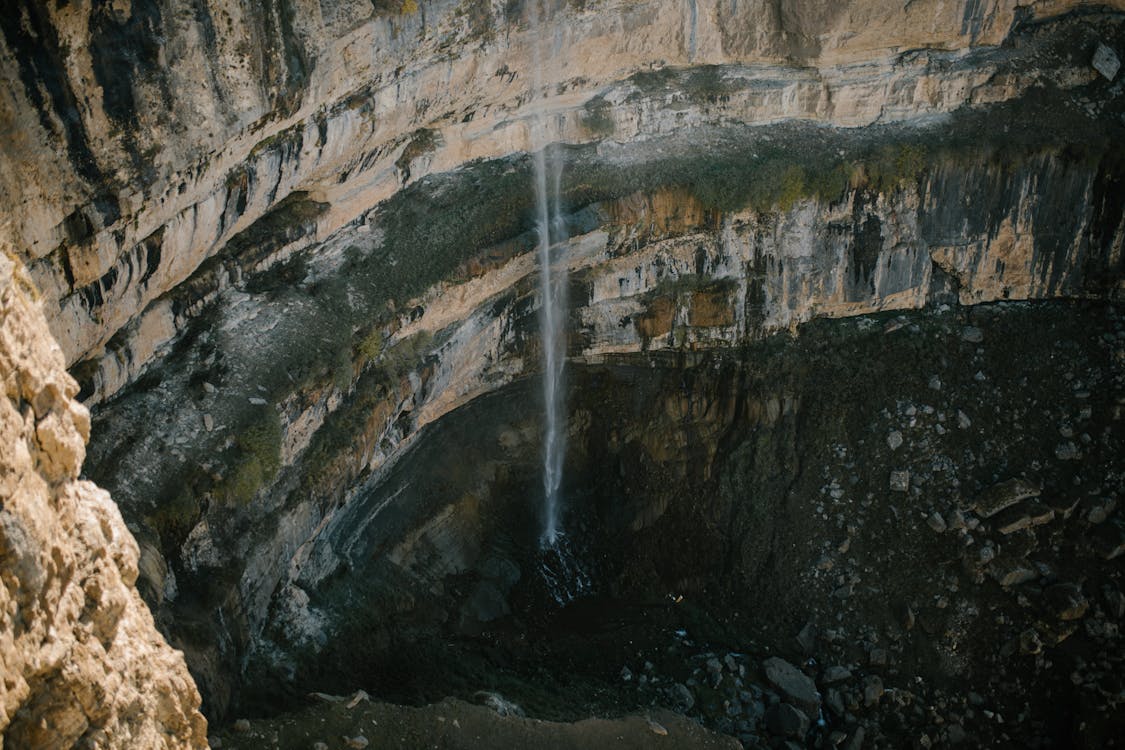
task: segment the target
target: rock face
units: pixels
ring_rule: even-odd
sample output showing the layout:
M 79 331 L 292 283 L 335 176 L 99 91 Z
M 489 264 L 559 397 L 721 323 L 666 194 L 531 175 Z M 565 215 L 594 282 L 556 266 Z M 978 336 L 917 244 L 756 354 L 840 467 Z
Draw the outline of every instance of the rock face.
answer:
M 405 184 L 477 159 L 500 157 L 528 149 L 537 37 L 523 4 L 445 0 L 406 3 L 399 0 L 282 0 L 274 5 L 244 8 L 223 0 L 200 2 L 191 14 L 166 0 L 113 4 L 78 2 L 56 5 L 20 0 L 0 25 L 5 88 L 0 118 L 15 136 L 4 140 L 0 184 L 10 199 L 0 213 L 48 305 L 48 320 L 70 363 L 88 359 L 101 399 L 119 388 L 176 335 L 199 305 L 241 275 L 237 268 L 215 262 L 232 243 L 251 267 L 284 247 L 325 238 L 354 222 Z M 999 48 L 1013 27 L 1089 6 L 1123 8 L 1123 0 L 1097 4 L 1065 0 L 1020 5 L 1010 0 L 913 0 L 896 4 L 857 0 L 848 3 L 613 0 L 551 2 L 543 88 L 559 93 L 548 101 L 555 139 L 569 143 L 630 142 L 705 123 L 767 124 L 794 118 L 853 128 L 951 112 L 959 107 L 1005 100 L 1040 82 L 1035 63 L 1010 63 L 1013 50 Z M 1048 78 L 1065 90 L 1098 76 L 1085 54 L 1080 62 L 1068 54 Z M 284 216 L 288 225 L 264 243 L 248 240 Z M 193 289 L 186 297 L 168 294 L 187 281 Z M 1095 39 L 1081 38 L 1073 46 L 1092 52 Z
M 186 652 L 206 697 L 218 712 L 235 696 L 248 653 L 287 672 L 289 655 L 262 635 L 267 628 L 285 628 L 285 640 L 319 648 L 332 634 L 315 599 L 360 550 L 421 579 L 443 566 L 455 574 L 475 560 L 476 544 L 447 530 L 476 522 L 471 502 L 448 511 L 439 487 L 414 510 L 427 518 L 442 554 L 430 558 L 415 549 L 421 531 L 394 527 L 378 506 L 356 501 L 371 487 L 392 487 L 393 471 L 424 435 L 453 411 L 537 373 L 535 234 L 527 146 L 528 29 L 519 18 L 470 57 L 477 66 L 471 85 L 457 79 L 447 62 L 406 75 L 444 27 L 427 14 L 427 30 L 407 52 L 387 42 L 408 57 L 397 84 L 387 79 L 340 104 L 237 132 L 181 194 L 142 202 L 154 240 L 122 256 L 111 246 L 83 292 L 72 292 L 54 249 L 33 263 L 60 306 L 54 319 L 96 413 L 90 474 L 111 490 L 137 532 L 142 551 L 140 587 L 172 641 Z M 697 32 L 698 60 L 677 44 L 660 48 L 666 63 L 650 71 L 650 38 L 667 41 L 684 27 L 684 5 L 586 3 L 574 29 L 609 45 L 580 81 L 561 62 L 553 70 L 567 82 L 550 104 L 567 159 L 561 186 L 570 239 L 564 253 L 571 273 L 569 359 L 594 366 L 632 355 L 687 357 L 744 346 L 817 320 L 933 306 L 1065 297 L 1114 298 L 1123 279 L 1122 100 L 1075 50 L 1125 41 L 1121 13 L 1077 14 L 1043 23 L 1001 21 L 1000 45 L 975 43 L 961 16 L 921 52 L 901 53 L 876 44 L 833 57 L 827 44 L 815 59 L 818 75 L 782 62 L 770 36 L 735 47 Z M 82 242 L 50 245 L 77 259 L 119 237 L 98 227 Z M 899 493 L 912 494 L 916 472 L 896 465 L 879 478 L 884 488 L 894 470 Z M 421 21 L 383 15 L 357 22 L 357 40 L 377 27 Z M 490 611 L 509 582 L 494 577 L 477 592 Z M 572 65 L 593 55 L 574 38 Z M 404 104 L 431 96 L 425 113 Z M 192 221 L 169 218 L 189 203 Z M 787 407 L 777 398 L 766 406 L 775 417 Z
M 138 548 L 109 495 L 92 483 L 78 479 L 90 427 L 87 409 L 73 399 L 78 387 L 64 369 L 62 353 L 49 334 L 36 294 L 24 270 L 10 258 L 0 255 L 0 375 L 6 391 L 0 405 L 0 597 L 0 745 L 13 748 L 67 748 L 78 746 L 117 748 L 204 748 L 206 724 L 198 709 L 200 699 L 181 656 L 166 645 L 133 584 L 138 576 Z
M 480 550 L 448 530 L 476 523 L 470 494 L 450 512 L 440 492 L 412 511 L 427 528 L 399 528 L 357 498 L 394 483 L 393 470 L 426 433 L 454 410 L 536 374 L 534 222 L 527 151 L 539 101 L 566 164 L 561 189 L 570 239 L 565 254 L 572 279 L 569 358 L 595 367 L 631 355 L 687 357 L 744 346 L 820 318 L 1005 300 L 1119 296 L 1125 275 L 1121 95 L 1089 62 L 1097 48 L 1125 49 L 1125 3 L 912 0 L 904 2 L 590 0 L 549 3 L 544 38 L 531 27 L 527 3 L 441 0 L 281 0 L 266 4 L 161 1 L 44 3 L 21 0 L 0 21 L 0 122 L 12 136 L 0 142 L 0 222 L 45 298 L 47 319 L 96 414 L 89 473 L 112 491 L 141 543 L 139 587 L 175 644 L 185 649 L 204 694 L 218 714 L 232 699 L 249 655 L 286 673 L 290 655 L 262 635 L 267 628 L 287 630 L 277 640 L 320 648 L 333 631 L 315 597 L 361 548 L 409 579 L 464 572 Z M 480 611 L 500 612 L 512 576 L 497 574 L 477 590 Z M 916 471 L 887 467 L 897 492 L 912 494 Z M 792 408 L 782 397 L 763 405 L 774 420 Z M 537 45 L 546 57 L 540 91 L 532 67 Z M 422 537 L 444 553 L 429 557 L 414 546 Z M 517 430 L 505 438 L 517 446 L 533 439 Z

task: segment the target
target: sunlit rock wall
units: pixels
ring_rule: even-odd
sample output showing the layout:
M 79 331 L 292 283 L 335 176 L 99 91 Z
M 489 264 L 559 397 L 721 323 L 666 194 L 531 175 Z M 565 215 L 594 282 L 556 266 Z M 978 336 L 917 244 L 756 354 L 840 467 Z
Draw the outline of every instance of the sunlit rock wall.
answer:
M 109 495 L 94 484 L 78 479 L 90 426 L 88 411 L 74 399 L 78 387 L 64 370 L 62 353 L 49 334 L 36 291 L 18 262 L 0 254 L 0 372 L 6 395 L 0 402 L 0 668 L 0 745 L 12 748 L 67 748 L 81 746 L 116 748 L 206 748 L 206 724 L 199 712 L 200 697 L 180 653 L 172 650 L 156 630 L 151 615 L 134 586 L 138 573 L 138 547 Z
M 5 126 L 0 181 L 7 196 L 0 218 L 48 301 L 48 320 L 69 362 L 103 359 L 110 340 L 113 360 L 99 365 L 97 397 L 114 392 L 178 332 L 185 311 L 166 297 L 236 237 L 297 190 L 318 202 L 299 234 L 323 239 L 410 180 L 478 158 L 503 156 L 527 148 L 532 80 L 533 36 L 524 5 L 480 0 L 278 1 L 249 7 L 216 0 L 192 4 L 138 0 L 134 2 L 17 3 L 2 19 L 0 120 Z M 589 0 L 553 3 L 545 38 L 545 79 L 558 138 L 573 142 L 599 139 L 598 127 L 613 123 L 615 139 L 628 141 L 702 122 L 764 123 L 794 117 L 847 126 L 897 120 L 1011 96 L 1037 79 L 984 58 L 959 66 L 966 52 L 1000 44 L 1015 24 L 1089 5 L 1061 0 L 1022 5 L 1010 0 L 884 3 Z M 734 66 L 716 101 L 705 107 L 655 97 L 632 103 L 624 79 L 679 66 Z M 1063 87 L 1092 79 L 1084 50 L 1053 77 Z M 601 113 L 590 129 L 589 108 Z

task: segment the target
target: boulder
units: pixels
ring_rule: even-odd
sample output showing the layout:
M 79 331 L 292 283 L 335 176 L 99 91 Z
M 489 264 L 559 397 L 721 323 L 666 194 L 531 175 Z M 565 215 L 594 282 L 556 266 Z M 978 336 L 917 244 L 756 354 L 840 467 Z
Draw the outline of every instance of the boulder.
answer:
M 767 679 L 788 701 L 814 715 L 818 712 L 820 701 L 820 696 L 812 679 L 806 675 L 793 665 L 778 657 L 772 657 L 763 661 L 763 666 Z
M 1119 71 L 1121 63 L 1115 51 L 1104 43 L 1099 43 L 1096 48 L 1091 64 L 1103 77 L 1112 82 Z

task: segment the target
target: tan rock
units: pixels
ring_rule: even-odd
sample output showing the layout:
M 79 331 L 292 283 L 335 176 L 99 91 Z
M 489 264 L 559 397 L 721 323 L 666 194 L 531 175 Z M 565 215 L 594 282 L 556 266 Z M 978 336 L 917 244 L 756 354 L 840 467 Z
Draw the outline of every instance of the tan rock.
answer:
M 91 483 L 77 480 L 89 434 L 89 417 L 84 407 L 72 400 L 78 388 L 65 371 L 62 353 L 52 338 L 25 273 L 18 264 L 0 254 L 0 382 L 7 384 L 0 404 L 0 574 L 0 718 L 0 734 L 6 747 L 67 748 L 83 743 L 106 748 L 206 748 L 206 723 L 199 711 L 200 698 L 180 654 L 165 643 L 133 584 L 137 578 L 138 548 L 109 495 Z
M 34 25 L 52 30 L 51 73 L 80 106 L 61 113 L 24 83 L 28 50 L 5 48 L 0 64 L 0 118 L 9 136 L 0 142 L 0 221 L 48 301 L 48 321 L 70 363 L 88 357 L 98 364 L 91 378 L 98 400 L 121 388 L 179 332 L 185 312 L 174 310 L 166 293 L 193 276 L 232 239 L 296 191 L 304 191 L 325 207 L 309 236 L 322 238 L 347 225 L 408 182 L 476 160 L 503 156 L 529 148 L 535 32 L 501 3 L 483 3 L 480 23 L 466 24 L 459 3 L 441 3 L 416 17 L 398 18 L 373 10 L 371 0 L 337 0 L 330 9 L 298 13 L 286 40 L 260 6 L 211 1 L 209 13 L 158 20 L 142 74 L 120 84 L 129 89 L 129 109 L 105 87 L 92 38 L 104 16 L 88 3 L 39 3 Z M 1007 100 L 1039 82 L 1041 75 L 1007 71 L 986 60 L 979 69 L 952 69 L 943 55 L 1002 43 L 1021 13 L 1039 20 L 1094 3 L 1083 0 L 1050 0 L 1022 5 L 1011 0 L 915 0 L 891 6 L 872 0 L 729 3 L 722 0 L 593 0 L 557 5 L 550 23 L 565 31 L 565 41 L 544 60 L 542 87 L 567 90 L 549 102 L 561 142 L 584 142 L 593 137 L 583 121 L 585 103 L 614 87 L 614 139 L 628 140 L 672 131 L 683 118 L 756 124 L 796 118 L 850 127 L 950 112 L 965 104 Z M 740 82 L 729 101 L 668 114 L 660 100 L 632 109 L 626 82 L 636 72 L 703 65 L 728 65 Z M 935 248 L 935 260 L 956 271 L 975 252 L 1005 263 L 1010 279 L 965 291 L 979 300 L 1022 294 L 1035 284 L 1027 261 L 1031 227 L 1009 225 L 977 249 Z M 1063 88 L 1087 84 L 1097 73 L 1084 60 L 1049 75 Z M 193 306 L 200 306 L 230 282 L 218 268 Z M 309 64 L 297 80 L 278 81 L 294 55 Z M 439 135 L 421 154 L 412 135 L 422 129 Z M 121 55 L 140 55 L 126 35 Z M 122 2 L 120 24 L 138 12 Z M 204 24 L 210 13 L 220 13 L 226 23 Z M 109 350 L 107 344 L 119 330 L 126 334 Z M 1121 9 L 1125 0 L 1097 3 Z M 696 314 L 710 316 L 706 300 Z

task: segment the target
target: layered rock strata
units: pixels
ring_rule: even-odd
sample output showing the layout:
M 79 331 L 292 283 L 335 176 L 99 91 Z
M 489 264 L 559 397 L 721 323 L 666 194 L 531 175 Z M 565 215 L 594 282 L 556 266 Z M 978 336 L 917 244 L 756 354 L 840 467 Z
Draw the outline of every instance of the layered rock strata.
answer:
M 171 649 L 154 627 L 152 616 L 134 586 L 138 573 L 138 548 L 107 492 L 78 478 L 90 429 L 88 410 L 74 399 L 78 386 L 65 370 L 62 353 L 49 334 L 38 296 L 21 266 L 6 255 L 0 257 L 0 376 L 6 389 L 0 407 L 0 599 L 0 745 L 12 748 L 206 748 L 206 723 L 199 712 L 200 696 L 186 668 L 182 654 Z
M 1093 45 L 1084 38 L 1050 75 L 1009 62 L 1011 29 L 1070 11 L 1100 10 L 1108 4 L 1058 0 L 1021 5 L 1010 0 L 886 3 L 762 2 L 554 2 L 545 41 L 534 35 L 522 4 L 468 1 L 283 0 L 263 7 L 237 8 L 219 0 L 197 3 L 189 13 L 173 3 L 152 1 L 119 4 L 21 2 L 3 19 L 0 58 L 6 84 L 0 115 L 8 130 L 0 179 L 10 200 L 0 211 L 48 305 L 49 322 L 70 363 L 86 359 L 98 371 L 96 398 L 114 393 L 174 337 L 195 305 L 224 284 L 226 274 L 206 280 L 206 262 L 228 250 L 264 259 L 258 231 L 297 194 L 313 201 L 301 216 L 284 215 L 291 229 L 269 239 L 276 247 L 330 236 L 410 181 L 472 161 L 527 150 L 532 113 L 535 47 L 545 46 L 544 79 L 556 139 L 569 142 L 632 141 L 702 123 L 767 123 L 794 118 L 850 127 L 948 112 L 960 106 L 1001 100 L 1044 82 L 1067 88 L 1093 80 Z M 679 68 L 694 70 L 687 95 L 661 91 Z M 194 277 L 194 300 L 168 294 Z
M 341 564 L 336 544 L 353 544 L 353 498 L 381 482 L 422 432 L 453 409 L 537 371 L 529 163 L 521 156 L 477 162 L 447 174 L 417 175 L 458 162 L 441 154 L 456 138 L 444 132 L 415 134 L 390 198 L 371 209 L 369 193 L 352 205 L 361 215 L 325 238 L 339 204 L 319 189 L 291 193 L 158 303 L 155 329 L 132 323 L 84 376 L 94 400 L 145 374 L 98 412 L 92 471 L 110 486 L 142 542 L 142 590 L 188 659 L 217 711 L 233 697 L 248 652 L 284 671 L 287 657 L 259 638 L 268 623 L 291 623 L 297 642 L 315 644 L 327 631 L 308 607 L 310 591 Z M 639 75 L 599 89 L 608 104 L 573 102 L 573 125 L 594 143 L 567 146 L 564 194 L 570 226 L 571 359 L 595 363 L 630 352 L 690 352 L 739 346 L 815 318 L 921 306 L 1066 296 L 1116 297 L 1122 280 L 1122 164 L 1112 144 L 1121 133 L 1121 89 L 1093 73 L 1084 52 L 1103 39 L 1121 41 L 1121 16 L 1106 14 L 1019 26 L 1001 47 L 980 48 L 912 66 L 897 57 L 892 69 L 936 76 L 934 83 L 984 76 L 929 110 L 913 94 L 897 116 L 887 98 L 932 88 L 907 85 L 879 89 L 866 104 L 888 122 L 850 130 L 805 122 L 742 123 L 784 117 L 803 96 L 758 94 L 795 90 L 761 81 L 740 68 L 694 68 Z M 152 329 L 177 342 L 157 361 L 144 350 Z M 305 128 L 286 153 L 304 155 L 314 131 Z
M 22 4 L 0 22 L 5 86 L 0 118 L 16 136 L 5 142 L 0 181 L 14 198 L 0 215 L 46 299 L 47 317 L 91 404 L 101 404 L 89 472 L 112 489 L 141 544 L 140 587 L 176 644 L 184 647 L 210 705 L 219 713 L 236 692 L 248 654 L 285 672 L 289 656 L 261 635 L 279 622 L 303 648 L 331 631 L 308 604 L 309 593 L 343 564 L 356 497 L 379 485 L 422 433 L 456 408 L 536 373 L 534 260 L 527 150 L 534 101 L 546 101 L 553 138 L 565 152 L 572 299 L 570 357 L 594 365 L 622 355 L 738 347 L 811 320 L 941 304 L 1052 297 L 1117 297 L 1122 280 L 1122 88 L 1090 66 L 1097 45 L 1123 50 L 1121 4 L 984 2 L 826 3 L 599 1 L 556 3 L 543 41 L 529 29 L 525 6 L 508 2 L 280 2 L 249 9 L 201 1 L 188 12 L 170 2 Z M 545 93 L 531 90 L 535 45 L 546 47 Z

